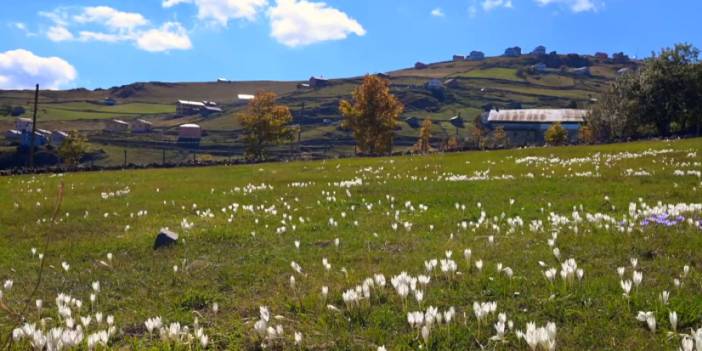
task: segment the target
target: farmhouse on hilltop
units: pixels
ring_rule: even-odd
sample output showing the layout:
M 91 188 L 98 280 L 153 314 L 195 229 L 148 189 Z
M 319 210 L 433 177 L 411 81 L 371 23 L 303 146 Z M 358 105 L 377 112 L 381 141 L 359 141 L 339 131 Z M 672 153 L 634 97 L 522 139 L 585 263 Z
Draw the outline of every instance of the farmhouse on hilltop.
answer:
M 442 81 L 438 79 L 432 79 L 425 84 L 425 88 L 430 91 L 439 91 L 444 89 L 444 85 Z
M 216 103 L 212 101 L 204 101 L 200 102 L 196 101 L 178 100 L 176 107 L 176 115 L 183 116 L 198 114 L 207 115 L 215 113 L 221 113 L 222 109 L 218 107 Z
M 110 132 L 116 133 L 123 132 L 128 132 L 129 128 L 129 124 L 126 122 L 118 119 L 114 119 L 106 122 L 105 131 Z
M 419 70 L 428 68 L 428 65 L 422 62 L 416 62 L 414 66 L 415 69 Z
M 28 131 L 31 132 L 33 123 L 31 119 L 27 118 L 20 118 L 22 117 L 15 119 L 15 129 L 20 132 Z
M 314 77 L 314 76 L 309 78 L 309 86 L 313 88 L 318 88 L 325 87 L 331 85 L 330 81 L 328 79 L 321 77 Z
M 56 130 L 51 133 L 50 140 L 50 145 L 56 148 L 60 147 L 63 142 L 69 137 L 69 134 L 63 131 L 57 130 Z
M 136 120 L 132 122 L 131 129 L 132 129 L 132 133 L 146 133 L 151 132 L 153 128 L 153 124 L 149 121 L 147 121 L 143 119 L 136 119 Z
M 182 116 L 195 114 L 199 113 L 201 109 L 204 109 L 205 104 L 201 102 L 182 100 L 178 100 L 176 107 L 176 114 Z
M 568 136 L 570 140 L 576 139 L 579 129 L 584 123 L 587 110 L 565 109 L 522 109 L 520 110 L 491 110 L 481 114 L 480 121 L 483 126 L 490 131 L 494 131 L 497 127 L 502 127 L 506 133 L 512 145 L 516 146 L 539 145 L 544 143 L 544 135 L 546 131 L 553 123 L 560 122 L 563 127 L 568 131 Z
M 51 134 L 51 131 L 41 129 L 37 129 L 34 135 L 33 145 L 36 147 L 46 146 L 49 142 Z M 30 131 L 21 133 L 20 147 L 21 146 L 25 148 L 29 148 L 32 144 L 32 133 L 30 129 Z
M 506 49 L 503 56 L 508 57 L 517 57 L 521 56 L 522 52 L 521 48 L 517 46 L 518 47 L 514 47 L 508 48 Z
M 472 61 L 481 61 L 485 59 L 485 55 L 483 52 L 479 51 L 471 51 L 468 57 L 467 56 L 467 60 Z
M 546 47 L 542 45 L 538 45 L 531 53 L 531 55 L 539 56 L 546 55 Z
M 179 126 L 178 135 L 178 143 L 196 145 L 198 145 L 202 137 L 202 130 L 200 126 L 196 124 L 184 124 Z

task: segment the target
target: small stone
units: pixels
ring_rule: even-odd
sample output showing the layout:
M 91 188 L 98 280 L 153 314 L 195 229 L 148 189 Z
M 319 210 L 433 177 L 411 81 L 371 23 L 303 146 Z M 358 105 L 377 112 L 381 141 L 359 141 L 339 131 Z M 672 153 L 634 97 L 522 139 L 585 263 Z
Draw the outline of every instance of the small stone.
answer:
M 177 243 L 178 238 L 178 234 L 165 228 L 160 230 L 159 234 L 158 234 L 154 243 L 154 250 L 166 247 Z

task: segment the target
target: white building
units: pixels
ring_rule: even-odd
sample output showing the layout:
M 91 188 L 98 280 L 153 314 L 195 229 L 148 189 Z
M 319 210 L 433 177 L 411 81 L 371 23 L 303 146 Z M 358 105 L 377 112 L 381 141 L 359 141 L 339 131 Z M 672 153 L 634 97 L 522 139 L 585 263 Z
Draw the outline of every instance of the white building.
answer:
M 25 131 L 27 132 L 31 132 L 33 123 L 31 119 L 27 118 L 17 118 L 15 122 L 15 128 L 16 130 L 21 132 Z
M 179 136 L 178 140 L 181 142 L 199 142 L 202 137 L 202 130 L 200 126 L 196 124 L 184 124 L 179 126 Z
M 132 122 L 131 127 L 132 133 L 147 133 L 152 131 L 153 127 L 153 126 L 152 122 L 142 119 L 137 119 Z
M 181 116 L 188 115 L 197 114 L 205 108 L 205 103 L 201 102 L 193 101 L 182 100 L 178 100 L 176 108 L 176 114 Z
M 444 89 L 444 85 L 442 81 L 438 79 L 433 79 L 429 81 L 428 81 L 425 86 L 427 90 L 442 90 Z
M 543 144 L 544 140 L 544 134 L 549 127 L 555 123 L 559 122 L 567 132 L 571 140 L 575 139 L 581 126 L 585 123 L 585 118 L 588 112 L 587 110 L 567 109 L 522 109 L 518 110 L 492 110 L 481 115 L 481 122 L 488 130 L 494 130 L 499 127 L 503 128 L 509 139 L 511 144 L 516 146 L 529 145 L 536 145 Z
M 126 122 L 121 120 L 115 119 L 114 120 L 110 120 L 106 122 L 105 131 L 110 132 L 117 132 L 115 133 L 124 132 L 128 132 L 129 128 L 129 124 Z
M 69 137 L 68 133 L 58 130 L 56 130 L 51 133 L 50 140 L 50 145 L 55 146 L 53 147 L 58 147 Z

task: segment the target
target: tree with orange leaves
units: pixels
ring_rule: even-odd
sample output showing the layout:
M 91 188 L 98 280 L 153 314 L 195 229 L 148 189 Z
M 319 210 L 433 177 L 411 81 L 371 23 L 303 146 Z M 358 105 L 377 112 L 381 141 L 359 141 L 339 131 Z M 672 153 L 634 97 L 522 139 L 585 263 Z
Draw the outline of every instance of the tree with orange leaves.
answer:
M 292 137 L 292 133 L 288 125 L 292 121 L 292 116 L 288 107 L 283 105 L 276 105 L 277 94 L 270 92 L 263 92 L 257 94 L 250 102 L 245 112 L 240 117 L 240 122 L 244 131 L 244 140 L 247 146 L 246 151 L 246 157 L 250 159 L 259 160 L 266 159 L 265 147 L 268 145 L 274 145 Z
M 352 130 L 359 151 L 373 155 L 390 153 L 392 149 L 393 134 L 400 116 L 404 108 L 401 102 L 390 92 L 388 80 L 372 75 L 367 75 L 353 93 L 353 102 L 342 100 L 339 107 L 340 112 L 344 118 L 342 126 Z

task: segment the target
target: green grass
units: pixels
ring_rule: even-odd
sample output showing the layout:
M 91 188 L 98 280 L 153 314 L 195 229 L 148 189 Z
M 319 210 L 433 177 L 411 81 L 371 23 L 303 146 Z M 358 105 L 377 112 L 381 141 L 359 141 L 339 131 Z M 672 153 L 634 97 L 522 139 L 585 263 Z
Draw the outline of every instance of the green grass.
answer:
M 253 330 L 260 305 L 268 305 L 287 334 L 274 348 L 293 349 L 292 332 L 303 332 L 303 349 L 370 350 L 385 344 L 389 350 L 415 350 L 424 344 L 407 322 L 405 313 L 435 306 L 443 310 L 454 305 L 458 312 L 452 327 L 436 327 L 425 350 L 528 350 L 526 344 L 509 331 L 504 342 L 491 341 L 496 314 L 479 327 L 472 310 L 473 301 L 494 301 L 519 330 L 529 321 L 557 323 L 557 350 L 631 350 L 678 349 L 680 336 L 669 336 L 668 310 L 678 311 L 680 332 L 702 326 L 702 300 L 698 297 L 702 282 L 701 229 L 683 224 L 671 227 L 634 225 L 634 231 L 620 233 L 613 224 L 573 223 L 557 225 L 548 220 L 550 212 L 572 219 L 574 208 L 582 215 L 599 213 L 621 221 L 632 202 L 672 204 L 700 202 L 701 180 L 695 176 L 673 176 L 675 169 L 700 171 L 702 138 L 682 141 L 445 154 L 417 157 L 330 160 L 211 168 L 101 172 L 0 178 L 0 280 L 14 279 L 14 287 L 3 295 L 8 307 L 20 309 L 37 279 L 38 261 L 29 251 L 33 246 L 45 254 L 46 269 L 36 297 L 45 300 L 44 316 L 50 326 L 57 322 L 54 299 L 59 291 L 84 300 L 82 315 L 89 313 L 90 283 L 100 280 L 102 288 L 93 310 L 115 315 L 117 330 L 109 344 L 116 349 L 173 349 L 145 335 L 144 319 L 159 315 L 168 321 L 192 324 L 196 316 L 216 349 L 257 349 L 260 342 Z M 388 279 L 404 270 L 414 276 L 424 273 L 424 260 L 442 257 L 450 249 L 461 273 L 450 280 L 439 272 L 433 274 L 421 309 L 412 296 L 404 304 L 392 288 L 376 289 L 362 307 L 349 310 L 342 301 L 342 292 L 361 284 L 365 278 L 381 272 Z M 585 273 L 583 281 L 565 287 L 559 277 L 553 285 L 545 281 L 539 262 L 561 268 L 546 242 L 555 232 L 562 259 L 574 258 Z M 615 267 L 625 266 L 630 280 L 629 258 L 636 257 L 645 278 L 628 303 L 623 297 Z M 181 233 L 181 244 L 166 250 L 152 251 L 154 236 L 164 226 Z M 655 312 L 659 330 L 652 334 L 635 317 L 638 310 Z M 469 176 L 489 170 L 490 180 L 448 182 L 449 174 Z M 49 224 L 60 182 L 66 190 L 56 224 Z M 15 320 L 0 309 L 0 339 L 8 336 Z M 461 254 L 466 247 L 473 250 L 473 260 L 484 260 L 483 272 L 467 266 Z M 693 267 L 680 288 L 673 287 L 673 280 L 687 263 Z M 477 222 L 483 210 L 486 223 L 474 229 L 461 229 L 460 222 Z M 346 189 L 333 184 L 361 177 L 364 184 Z M 514 270 L 512 281 L 495 269 L 498 262 Z M 671 291 L 670 304 L 664 307 L 657 298 L 663 290 Z M 511 231 L 506 219 L 520 217 L 525 223 Z M 412 230 L 392 230 L 391 223 L 412 223 Z M 651 176 L 626 176 L 627 170 L 645 169 Z M 535 220 L 543 220 L 544 230 L 531 231 L 528 226 Z M 127 188 L 128 193 L 104 199 L 100 195 Z M 303 267 L 304 275 L 292 272 L 291 260 Z M 528 156 L 540 157 L 540 163 L 516 162 Z M 265 184 L 267 188 L 244 192 L 242 187 Z M 34 307 L 24 314 L 32 322 L 38 318 Z M 320 264 L 326 256 L 333 268 L 327 273 Z M 329 286 L 328 301 L 320 297 L 321 286 Z M 191 230 L 180 228 L 183 218 L 194 224 Z M 593 172 L 600 177 L 575 177 L 579 172 Z M 290 275 L 296 275 L 296 291 L 289 287 Z M 115 256 L 110 265 L 103 265 L 107 252 Z M 68 272 L 61 272 L 64 260 L 72 266 Z M 211 311 L 213 302 L 220 304 L 217 316 Z M 683 215 L 700 220 L 700 211 Z M 306 187 L 291 187 L 292 182 L 305 182 Z M 338 307 L 339 313 L 326 308 L 327 303 Z M 454 203 L 465 204 L 465 210 L 456 210 Z M 571 163 L 545 162 L 557 158 Z M 493 179 L 507 174 L 515 179 Z M 240 204 L 235 214 L 230 206 Z M 339 223 L 331 227 L 330 217 Z
M 555 74 L 542 74 L 540 75 L 528 75 L 527 79 L 529 83 L 540 86 L 552 87 L 563 88 L 570 88 L 574 87 L 576 83 L 575 79 L 571 77 Z
M 66 121 L 86 119 L 93 120 L 97 119 L 128 118 L 148 115 L 171 114 L 175 113 L 175 105 L 140 103 L 133 103 L 111 106 L 102 105 L 85 102 L 72 102 L 68 103 L 46 104 L 40 105 L 38 116 L 39 119 L 47 121 Z M 24 116 L 32 116 L 32 106 L 26 106 L 27 111 Z
M 513 68 L 499 68 L 492 68 L 473 70 L 464 73 L 460 73 L 452 76 L 457 77 L 474 78 L 495 79 L 520 82 L 525 80 L 516 75 L 517 69 Z

